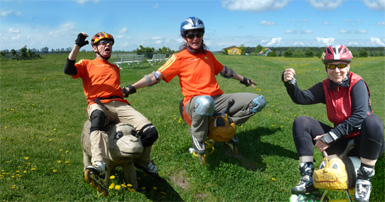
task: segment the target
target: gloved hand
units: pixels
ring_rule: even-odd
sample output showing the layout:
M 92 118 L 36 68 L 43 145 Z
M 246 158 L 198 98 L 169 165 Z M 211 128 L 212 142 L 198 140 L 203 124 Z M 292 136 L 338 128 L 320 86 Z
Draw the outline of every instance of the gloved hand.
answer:
M 122 87 L 122 92 L 123 90 L 124 97 L 128 97 L 130 93 L 131 94 L 136 93 L 136 88 L 134 86 L 130 85 L 126 86 L 128 87 Z M 127 92 L 127 88 L 129 89 Z
M 89 41 L 88 40 L 84 40 L 88 37 L 84 35 L 85 34 L 79 33 L 76 40 L 75 39 L 75 44 L 79 46 L 79 47 L 83 47 L 85 45 L 89 44 Z
M 240 81 L 240 83 L 245 85 L 246 87 L 250 86 L 254 84 L 256 84 L 256 83 L 252 81 L 252 80 L 245 77 L 244 77 L 242 81 Z

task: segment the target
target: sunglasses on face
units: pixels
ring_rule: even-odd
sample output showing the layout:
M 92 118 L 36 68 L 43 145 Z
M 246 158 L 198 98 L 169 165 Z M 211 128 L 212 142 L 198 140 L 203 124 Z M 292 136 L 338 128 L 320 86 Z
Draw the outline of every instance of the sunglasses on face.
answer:
M 115 43 L 111 40 L 101 40 L 100 43 L 101 44 L 105 45 L 109 43 L 111 46 Z
M 188 34 L 185 36 L 189 39 L 194 39 L 195 37 L 200 38 L 201 38 L 203 37 L 203 33 L 197 33 L 193 34 Z
M 333 69 L 337 68 L 342 69 L 348 66 L 348 64 L 346 63 L 341 63 L 339 64 L 331 64 L 327 65 L 327 68 L 332 69 Z

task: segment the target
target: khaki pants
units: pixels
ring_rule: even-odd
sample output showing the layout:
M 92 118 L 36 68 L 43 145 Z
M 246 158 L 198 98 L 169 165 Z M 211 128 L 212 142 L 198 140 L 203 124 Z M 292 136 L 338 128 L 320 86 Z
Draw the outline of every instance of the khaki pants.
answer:
M 249 103 L 254 99 L 259 96 L 258 94 L 248 93 L 234 93 L 232 94 L 226 94 L 218 95 L 213 97 L 215 105 L 215 112 L 220 112 L 225 109 L 228 104 L 228 100 L 232 99 L 236 100 L 234 104 L 230 109 L 228 114 L 231 118 L 235 124 L 241 124 L 246 122 L 249 118 L 255 114 L 248 107 Z M 186 112 L 191 116 L 192 120 L 190 131 L 191 135 L 193 135 L 199 142 L 203 142 L 206 138 L 208 134 L 208 130 L 211 117 L 205 116 L 200 115 L 195 112 L 195 104 L 197 96 L 191 99 L 185 107 Z
M 131 124 L 135 129 L 137 133 L 146 125 L 151 123 L 146 117 L 137 111 L 129 105 L 125 103 L 117 101 L 113 101 L 104 104 L 108 109 L 108 111 L 98 104 L 93 104 L 89 106 L 87 110 L 89 120 L 93 111 L 98 109 L 104 112 L 106 116 L 106 125 L 112 122 L 121 122 Z M 109 159 L 108 150 L 108 134 L 104 131 L 96 130 L 98 131 L 94 131 L 90 134 L 91 148 L 91 152 L 92 156 L 91 161 L 93 163 L 97 161 L 103 161 L 103 159 Z M 150 161 L 150 152 L 143 152 L 142 156 L 137 159 L 140 163 L 140 165 L 147 165 Z M 118 121 L 114 115 L 115 113 L 117 115 Z M 151 147 L 149 150 L 147 147 L 144 149 L 151 151 Z

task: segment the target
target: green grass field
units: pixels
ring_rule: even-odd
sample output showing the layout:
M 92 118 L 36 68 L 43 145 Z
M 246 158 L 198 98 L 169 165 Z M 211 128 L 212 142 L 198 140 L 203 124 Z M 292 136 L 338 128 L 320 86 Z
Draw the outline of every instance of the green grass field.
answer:
M 215 152 L 206 158 L 206 166 L 201 166 L 198 159 L 188 153 L 191 141 L 187 125 L 180 119 L 178 105 L 182 97 L 177 77 L 169 83 L 162 82 L 152 87 L 140 89 L 128 98 L 132 106 L 149 118 L 157 127 L 160 137 L 154 145 L 152 157 L 164 182 L 155 181 L 138 169 L 139 188 L 135 191 L 129 190 L 123 186 L 112 188 L 108 198 L 101 197 L 83 178 L 82 152 L 80 138 L 83 124 L 87 117 L 85 109 L 87 104 L 83 93 L 81 80 L 75 80 L 62 72 L 67 55 L 43 55 L 42 59 L 25 61 L 0 61 L 1 104 L 0 135 L 0 201 L 7 201 L 152 201 L 289 201 L 291 188 L 299 181 L 298 165 L 299 163 L 292 137 L 292 123 L 296 117 L 304 115 L 313 117 L 328 124 L 325 105 L 300 106 L 293 103 L 289 97 L 280 79 L 283 70 L 290 67 L 296 69 L 299 88 L 306 89 L 327 77 L 322 64 L 318 58 L 274 58 L 247 56 L 230 56 L 218 55 L 217 59 L 237 72 L 257 82 L 256 88 L 246 87 L 235 80 L 218 77 L 219 84 L 225 93 L 248 92 L 263 94 L 267 101 L 267 107 L 243 125 L 237 128 L 237 134 L 240 141 L 238 156 L 231 156 L 222 143 L 215 143 Z M 360 74 L 367 82 L 371 91 L 371 99 L 374 112 L 384 121 L 385 117 L 385 61 L 383 56 L 374 58 L 354 58 L 351 71 Z M 370 201 L 385 201 L 384 175 L 385 159 L 383 155 L 376 165 L 376 175 L 373 181 L 374 187 Z M 122 85 L 131 84 L 156 69 L 161 65 L 150 66 L 145 62 L 141 67 L 135 66 L 122 70 Z M 119 168 L 112 183 L 118 185 L 125 184 Z M 329 198 L 336 199 L 346 196 L 341 192 L 328 194 Z M 94 53 L 81 53 L 78 58 L 94 58 Z M 316 150 L 317 165 L 321 159 L 321 154 Z

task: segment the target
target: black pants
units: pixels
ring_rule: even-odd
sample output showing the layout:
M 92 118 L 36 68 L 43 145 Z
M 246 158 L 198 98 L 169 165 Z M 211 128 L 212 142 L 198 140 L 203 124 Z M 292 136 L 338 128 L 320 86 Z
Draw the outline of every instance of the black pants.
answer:
M 355 146 L 348 154 L 350 156 L 357 156 L 372 160 L 378 159 L 384 152 L 385 145 L 384 140 L 384 125 L 380 118 L 375 115 L 371 115 L 364 120 L 361 126 L 361 131 L 359 135 L 351 138 L 344 138 L 342 137 L 330 144 L 329 148 L 326 151 L 328 155 L 335 154 L 339 154 L 343 152 L 349 140 L 354 138 Z M 299 157 L 306 156 L 313 156 L 313 153 L 315 141 L 313 140 L 316 136 L 324 134 L 330 131 L 333 128 L 311 117 L 301 116 L 296 119 L 293 124 L 293 137 Z

